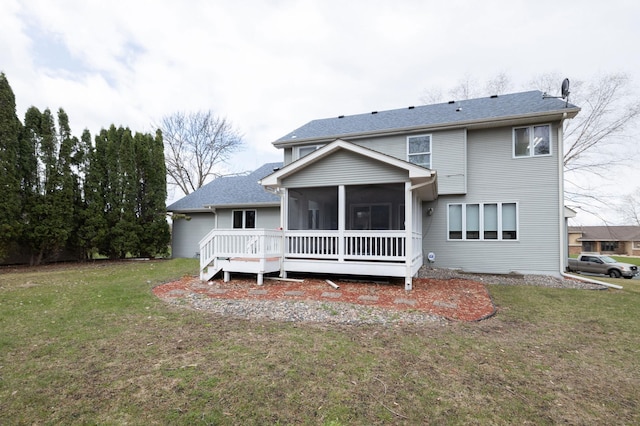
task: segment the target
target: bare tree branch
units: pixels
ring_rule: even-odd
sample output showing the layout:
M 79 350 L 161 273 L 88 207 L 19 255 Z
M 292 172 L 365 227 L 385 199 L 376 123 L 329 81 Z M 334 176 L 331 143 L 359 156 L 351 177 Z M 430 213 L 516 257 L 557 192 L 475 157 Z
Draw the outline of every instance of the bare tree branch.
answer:
M 179 112 L 163 117 L 161 123 L 158 127 L 162 130 L 165 147 L 166 166 L 169 179 L 168 183 L 177 186 L 186 195 L 203 186 L 210 177 L 217 177 L 215 170 L 233 154 L 243 147 L 243 137 L 226 118 L 216 116 L 210 111 L 200 111 L 189 113 Z

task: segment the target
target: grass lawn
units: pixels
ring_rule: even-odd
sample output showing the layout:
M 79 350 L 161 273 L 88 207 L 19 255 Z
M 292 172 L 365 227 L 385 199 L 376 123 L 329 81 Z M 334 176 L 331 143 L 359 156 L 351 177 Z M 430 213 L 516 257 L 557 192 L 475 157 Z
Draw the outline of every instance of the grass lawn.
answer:
M 152 286 L 198 271 L 196 260 L 102 262 L 34 268 L 0 269 L 0 424 L 316 424 L 335 425 L 408 424 L 640 424 L 640 280 L 606 280 L 624 285 L 624 290 L 591 291 L 518 286 L 489 286 L 498 310 L 496 317 L 477 323 L 452 323 L 446 326 L 344 326 L 230 319 L 168 305 L 152 296 Z

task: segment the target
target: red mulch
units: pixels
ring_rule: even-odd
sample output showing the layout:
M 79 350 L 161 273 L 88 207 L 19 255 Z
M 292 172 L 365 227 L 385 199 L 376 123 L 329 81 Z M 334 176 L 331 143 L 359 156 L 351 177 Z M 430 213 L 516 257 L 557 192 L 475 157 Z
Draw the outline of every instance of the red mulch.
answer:
M 163 299 L 181 298 L 190 293 L 196 293 L 213 298 L 226 299 L 285 300 L 304 300 L 351 303 L 395 310 L 412 310 L 426 312 L 452 320 L 467 321 L 479 321 L 495 314 L 496 309 L 485 285 L 476 281 L 464 279 L 452 279 L 444 280 L 419 278 L 413 280 L 413 290 L 405 292 L 403 280 L 396 280 L 388 283 L 354 282 L 330 279 L 341 288 L 335 289 L 322 279 L 316 278 L 306 278 L 302 283 L 289 281 L 269 280 L 265 279 L 262 286 L 257 285 L 255 278 L 237 277 L 226 283 L 219 279 L 205 282 L 193 277 L 187 276 L 180 280 L 160 285 L 152 289 L 155 295 Z

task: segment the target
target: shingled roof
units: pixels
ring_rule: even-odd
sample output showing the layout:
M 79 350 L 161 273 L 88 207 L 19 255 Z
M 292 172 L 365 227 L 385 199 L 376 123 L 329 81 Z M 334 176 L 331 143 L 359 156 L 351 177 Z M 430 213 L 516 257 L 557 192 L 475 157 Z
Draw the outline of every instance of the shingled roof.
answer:
M 284 146 L 304 141 L 346 139 L 350 137 L 363 136 L 380 133 L 404 132 L 432 127 L 458 126 L 488 123 L 488 122 L 544 115 L 552 115 L 566 112 L 570 118 L 579 112 L 579 108 L 561 99 L 546 97 L 538 90 L 525 92 L 443 103 L 383 111 L 375 111 L 370 113 L 314 120 L 274 141 L 274 146 Z
M 267 163 L 248 175 L 240 176 L 220 177 L 168 206 L 166 211 L 180 213 L 207 211 L 209 206 L 213 207 L 270 206 L 280 206 L 280 200 L 278 196 L 268 192 L 259 184 L 259 180 L 272 173 L 276 169 L 282 167 L 282 163 Z
M 581 233 L 582 235 L 579 239 L 579 241 L 640 241 L 640 226 L 570 226 L 568 230 L 571 233 Z

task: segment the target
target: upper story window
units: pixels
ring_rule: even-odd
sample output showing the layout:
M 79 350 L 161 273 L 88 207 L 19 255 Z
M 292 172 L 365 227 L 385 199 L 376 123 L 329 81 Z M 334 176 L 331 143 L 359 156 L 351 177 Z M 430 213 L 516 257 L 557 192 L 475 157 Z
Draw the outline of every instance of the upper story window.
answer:
M 233 210 L 233 229 L 252 229 L 256 227 L 256 210 Z
M 308 146 L 303 146 L 295 147 L 294 150 L 294 160 L 296 160 L 302 158 L 318 149 L 322 147 L 324 145 L 306 145 Z
M 431 168 L 431 159 L 432 155 L 431 146 L 431 135 L 419 135 L 417 136 L 411 136 L 407 137 L 407 158 L 409 162 L 428 168 Z
M 513 128 L 513 157 L 518 158 L 540 156 L 546 156 L 551 155 L 551 125 L 539 125 Z

